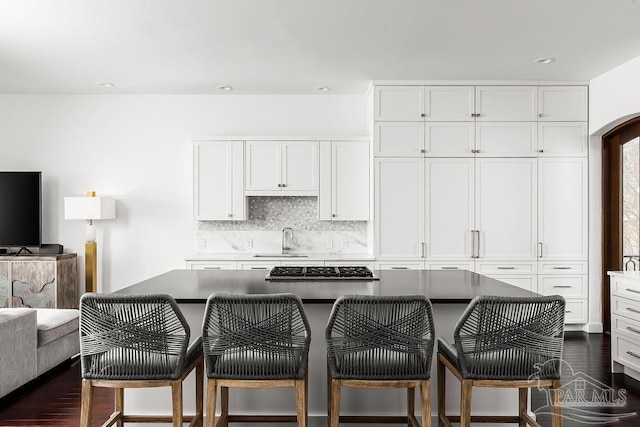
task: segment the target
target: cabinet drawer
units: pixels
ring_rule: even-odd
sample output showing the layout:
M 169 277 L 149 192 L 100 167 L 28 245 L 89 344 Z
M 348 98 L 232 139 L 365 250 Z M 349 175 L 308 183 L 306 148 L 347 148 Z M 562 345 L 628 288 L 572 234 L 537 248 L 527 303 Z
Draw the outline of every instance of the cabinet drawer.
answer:
M 612 359 L 633 369 L 640 371 L 640 342 L 617 335 L 612 336 Z
M 588 300 L 584 299 L 579 300 L 567 299 L 565 309 L 565 324 L 582 324 L 588 322 Z
M 465 270 L 474 271 L 474 262 L 462 262 L 464 263 L 456 262 L 447 263 L 445 262 L 425 262 L 425 269 L 436 270 Z
M 365 266 L 371 270 L 372 270 L 376 269 L 375 264 L 373 261 L 339 261 L 334 260 L 330 261 L 325 261 L 324 264 L 326 266 Z
M 613 297 L 611 300 L 611 306 L 612 314 L 615 314 L 635 320 L 640 322 L 640 302 L 623 298 L 617 297 Z
M 587 262 L 538 262 L 538 274 L 550 274 L 554 275 L 577 274 L 587 274 L 588 264 Z
M 197 270 L 232 270 L 236 269 L 236 261 L 190 261 L 186 263 L 188 269 Z
M 537 266 L 535 262 L 527 263 L 494 262 L 476 262 L 476 272 L 480 274 L 492 275 L 497 274 L 505 274 L 509 275 L 518 274 L 536 274 L 536 268 Z
M 640 301 L 640 283 L 633 281 L 617 278 L 612 278 L 611 283 L 611 291 L 612 295 L 616 295 L 620 296 L 634 300 Z
M 238 261 L 237 264 L 237 269 L 242 270 L 263 270 L 267 271 L 272 269 L 275 266 L 280 266 L 282 262 L 276 261 L 252 261 L 248 262 Z
M 640 341 L 640 321 L 633 320 L 613 313 L 611 320 L 611 333 L 614 335 L 622 335 L 635 340 Z
M 375 261 L 375 269 L 380 270 L 418 270 L 424 268 L 424 261 Z
M 587 283 L 587 276 L 551 275 L 538 276 L 538 292 L 545 295 L 561 295 L 568 298 L 585 298 L 588 296 Z

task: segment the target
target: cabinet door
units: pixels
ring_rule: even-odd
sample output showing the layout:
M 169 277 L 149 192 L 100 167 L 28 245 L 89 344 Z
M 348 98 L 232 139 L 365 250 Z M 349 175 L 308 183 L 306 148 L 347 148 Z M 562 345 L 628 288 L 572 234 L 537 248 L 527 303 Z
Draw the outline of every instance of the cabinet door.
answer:
M 282 143 L 282 191 L 302 191 L 311 195 L 317 195 L 318 187 L 318 141 L 287 141 Z
M 538 124 L 538 157 L 586 157 L 588 153 L 588 134 L 587 123 L 583 122 L 543 122 Z
M 588 256 L 588 164 L 586 158 L 546 158 L 538 160 L 539 174 L 538 230 L 539 236 L 539 256 L 542 259 L 587 260 Z
M 384 257 L 400 259 L 423 257 L 424 215 L 424 159 L 384 158 L 377 158 L 375 162 L 375 219 L 374 243 L 376 250 L 376 257 Z
M 376 122 L 374 125 L 374 156 L 390 156 L 413 157 L 423 157 L 425 148 L 424 133 L 424 123 L 420 122 Z
M 472 157 L 475 144 L 475 124 L 471 122 L 429 122 L 425 124 L 425 149 L 427 157 Z
M 281 177 L 281 165 L 282 157 L 280 141 L 246 141 L 245 188 L 248 191 L 280 191 L 282 182 Z
M 56 285 L 57 287 L 56 261 L 16 261 L 11 263 L 12 307 L 53 308 L 63 308 L 56 306 Z
M 377 86 L 374 90 L 374 120 L 379 121 L 424 121 L 424 90 L 423 86 Z
M 427 159 L 425 171 L 426 205 L 426 258 L 432 260 L 471 260 L 471 232 L 474 228 L 473 216 L 474 212 L 474 160 L 470 158 L 444 158 L 440 159 Z
M 506 122 L 500 123 L 488 122 L 476 123 L 476 152 L 478 157 L 523 157 L 528 156 L 535 157 L 537 153 L 537 125 L 533 122 Z
M 538 121 L 582 121 L 584 122 L 588 120 L 588 94 L 586 86 L 544 86 L 538 88 L 538 104 L 539 108 Z
M 243 176 L 244 166 L 244 141 L 209 141 L 194 143 L 194 220 L 246 220 L 245 211 Z
M 510 159 L 482 158 L 476 160 L 475 180 L 476 196 L 475 224 L 479 234 L 479 258 L 485 260 L 536 260 L 536 203 L 537 199 L 536 184 L 536 159 L 519 158 Z
M 425 89 L 425 121 L 474 121 L 473 113 L 474 113 L 474 86 L 427 86 Z
M 536 292 L 537 288 L 537 275 L 517 275 L 487 274 L 486 276 L 500 281 L 529 291 Z
M 476 89 L 476 121 L 536 121 L 538 113 L 537 108 L 537 88 L 534 86 L 478 86 Z
M 369 143 L 365 141 L 341 141 L 332 143 L 332 160 L 331 164 L 332 178 L 331 192 L 332 196 L 332 219 L 337 220 L 356 220 L 367 221 L 369 217 L 370 174 L 369 169 L 370 162 L 369 157 Z

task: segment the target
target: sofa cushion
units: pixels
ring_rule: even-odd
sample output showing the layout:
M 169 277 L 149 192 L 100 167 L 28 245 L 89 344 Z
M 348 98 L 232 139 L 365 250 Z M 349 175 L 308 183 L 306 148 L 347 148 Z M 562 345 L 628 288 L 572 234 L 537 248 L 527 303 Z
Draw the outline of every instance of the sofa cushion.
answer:
M 37 308 L 37 324 L 38 346 L 42 346 L 67 334 L 78 330 L 79 326 L 79 311 L 75 309 L 51 309 Z

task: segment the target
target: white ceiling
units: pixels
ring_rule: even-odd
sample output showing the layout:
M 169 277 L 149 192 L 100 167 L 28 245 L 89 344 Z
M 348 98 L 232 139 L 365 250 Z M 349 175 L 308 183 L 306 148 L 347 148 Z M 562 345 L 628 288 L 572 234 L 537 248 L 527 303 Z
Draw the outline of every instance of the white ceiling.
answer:
M 364 93 L 371 80 L 589 80 L 629 60 L 640 55 L 640 0 L 0 0 L 0 93 L 159 93 L 204 94 L 220 93 L 216 86 L 229 85 L 236 89 L 231 93 L 315 93 L 318 86 L 330 86 L 333 93 Z M 532 62 L 538 57 L 555 57 L 558 61 L 545 66 Z M 96 82 L 111 82 L 116 86 L 104 89 Z

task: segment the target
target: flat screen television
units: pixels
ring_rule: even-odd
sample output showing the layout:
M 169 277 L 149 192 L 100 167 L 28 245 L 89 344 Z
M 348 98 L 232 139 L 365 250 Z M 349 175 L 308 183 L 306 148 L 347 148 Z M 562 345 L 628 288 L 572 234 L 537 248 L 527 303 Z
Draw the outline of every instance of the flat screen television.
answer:
M 0 248 L 25 247 L 41 247 L 41 172 L 0 172 Z

